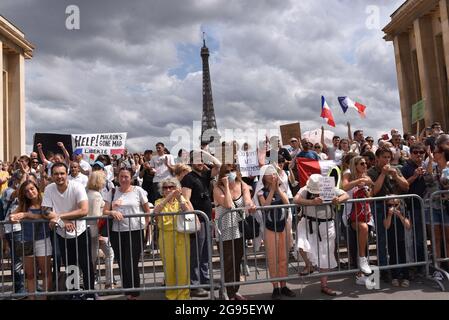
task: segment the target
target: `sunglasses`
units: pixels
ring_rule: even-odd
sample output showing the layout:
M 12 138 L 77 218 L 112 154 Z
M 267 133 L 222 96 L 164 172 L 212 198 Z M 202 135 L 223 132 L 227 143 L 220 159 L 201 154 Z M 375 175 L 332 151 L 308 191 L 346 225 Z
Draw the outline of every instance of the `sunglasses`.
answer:
M 321 149 L 321 146 L 314 146 L 315 149 Z
M 299 141 L 295 140 L 291 140 L 290 143 L 297 143 Z
M 173 189 L 177 187 L 173 185 L 172 185 L 168 186 L 163 186 L 162 189 L 164 190 Z
M 359 165 L 363 166 L 367 166 L 367 163 L 365 162 L 360 162 Z
M 416 155 L 421 154 L 419 155 L 423 155 L 427 152 L 423 151 L 413 151 L 412 154 Z
M 366 140 L 367 142 L 372 143 L 375 141 L 373 140 Z

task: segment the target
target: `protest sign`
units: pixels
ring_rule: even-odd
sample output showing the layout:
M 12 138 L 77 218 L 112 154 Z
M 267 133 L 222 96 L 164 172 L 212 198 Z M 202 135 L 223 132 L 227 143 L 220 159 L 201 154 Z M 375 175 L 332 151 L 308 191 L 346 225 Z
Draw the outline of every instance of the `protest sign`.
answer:
M 324 177 L 323 175 L 320 185 L 320 197 L 321 197 L 323 201 L 332 201 L 332 199 L 336 196 L 335 187 L 335 181 L 334 177 Z
M 412 106 L 412 123 L 416 123 L 421 120 L 424 120 L 425 112 L 425 104 L 424 100 L 420 100 L 420 101 L 413 105 Z
M 240 170 L 242 177 L 258 176 L 259 174 L 259 167 L 258 152 L 256 151 L 247 152 L 243 151 L 238 151 L 237 153 Z
M 294 138 L 299 139 L 301 135 L 300 123 L 299 122 L 297 123 L 288 124 L 284 125 L 281 125 L 280 128 L 282 140 L 282 144 L 285 145 L 289 145 L 291 137 L 292 138 Z
M 57 153 L 63 154 L 63 150 L 56 144 L 61 141 L 64 145 L 70 156 L 72 155 L 72 144 L 71 135 L 62 134 L 46 133 L 35 133 L 33 141 L 33 151 L 38 152 L 37 146 L 38 142 L 42 144 L 42 148 L 44 155 L 48 158 Z
M 123 154 L 125 148 L 127 133 L 99 133 L 97 134 L 72 134 L 72 141 L 74 153 L 83 154 L 85 159 L 91 162 L 95 160 L 98 155 L 106 155 Z

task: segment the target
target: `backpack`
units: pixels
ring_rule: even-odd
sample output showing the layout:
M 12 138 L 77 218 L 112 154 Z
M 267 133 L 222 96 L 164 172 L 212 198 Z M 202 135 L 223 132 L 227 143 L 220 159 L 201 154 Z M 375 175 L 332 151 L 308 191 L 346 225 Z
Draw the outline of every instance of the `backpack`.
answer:
M 363 202 L 359 202 L 353 203 L 349 219 L 352 222 L 364 222 L 368 223 L 371 218 L 371 209 L 370 205 L 367 200 Z M 361 187 L 355 187 L 353 194 L 353 199 L 361 199 L 368 198 L 369 194 L 366 186 Z

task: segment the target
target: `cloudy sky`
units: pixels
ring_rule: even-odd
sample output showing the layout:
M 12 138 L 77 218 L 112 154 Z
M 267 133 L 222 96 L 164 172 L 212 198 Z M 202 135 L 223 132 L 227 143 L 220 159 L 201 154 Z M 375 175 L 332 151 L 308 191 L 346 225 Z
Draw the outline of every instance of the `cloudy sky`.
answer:
M 346 122 L 350 120 L 354 128 L 363 128 L 367 134 L 376 136 L 394 127 L 402 128 L 392 43 L 384 42 L 381 30 L 390 20 L 390 15 L 404 0 L 129 0 L 1 0 L 0 13 L 21 29 L 36 47 L 33 59 L 26 62 L 26 111 L 27 145 L 31 145 L 34 132 L 75 133 L 128 132 L 128 146 L 131 152 L 153 147 L 158 140 L 173 146 L 176 142 L 169 139 L 175 129 L 192 131 L 193 121 L 200 121 L 202 109 L 202 78 L 200 52 L 203 30 L 207 35 L 207 43 L 211 51 L 210 63 L 215 110 L 219 129 L 270 129 L 286 123 L 300 121 L 303 131 L 318 128 L 326 122 L 320 118 L 320 96 L 325 95 L 331 107 L 337 124 L 336 133 L 344 136 Z M 368 106 L 367 119 L 361 120 L 355 111 L 344 115 L 336 100 L 339 95 L 346 95 Z M 67 5 L 77 5 L 80 10 L 80 30 L 66 29 Z

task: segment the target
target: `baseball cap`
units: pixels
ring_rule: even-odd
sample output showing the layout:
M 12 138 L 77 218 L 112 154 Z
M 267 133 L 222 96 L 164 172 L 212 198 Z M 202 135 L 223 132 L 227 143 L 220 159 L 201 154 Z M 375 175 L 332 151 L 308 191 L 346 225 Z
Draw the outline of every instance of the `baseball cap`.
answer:
M 104 169 L 105 166 L 104 166 L 103 162 L 99 161 L 95 161 L 93 165 L 94 166 L 98 166 L 102 169 Z

